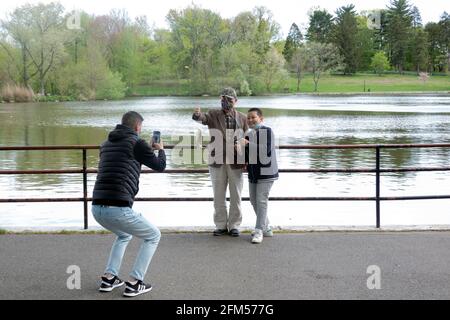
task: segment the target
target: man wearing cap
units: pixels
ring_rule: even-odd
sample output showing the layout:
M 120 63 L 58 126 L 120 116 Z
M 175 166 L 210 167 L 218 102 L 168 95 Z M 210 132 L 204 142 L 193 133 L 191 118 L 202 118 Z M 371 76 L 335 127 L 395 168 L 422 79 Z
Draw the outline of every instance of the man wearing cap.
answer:
M 199 107 L 194 109 L 193 120 L 200 122 L 204 125 L 208 126 L 211 138 L 211 141 L 208 147 L 210 151 L 208 162 L 214 197 L 214 221 L 216 228 L 213 235 L 218 236 L 228 234 L 235 237 L 239 236 L 239 227 L 242 221 L 241 200 L 241 194 L 243 186 L 243 169 L 245 166 L 245 156 L 241 157 L 235 146 L 235 142 L 244 136 L 244 133 L 248 130 L 248 126 L 245 115 L 234 108 L 237 102 L 236 91 L 232 88 L 224 88 L 221 93 L 220 97 L 221 105 L 221 109 L 210 109 L 207 113 L 202 113 Z M 226 192 L 228 186 L 230 190 L 230 204 L 229 215 L 227 214 L 226 197 Z

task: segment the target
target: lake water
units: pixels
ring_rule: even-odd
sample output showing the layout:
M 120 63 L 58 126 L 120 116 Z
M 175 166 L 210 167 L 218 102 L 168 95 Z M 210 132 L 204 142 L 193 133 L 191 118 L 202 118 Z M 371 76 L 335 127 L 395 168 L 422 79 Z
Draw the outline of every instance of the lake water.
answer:
M 244 112 L 251 107 L 263 108 L 267 125 L 273 128 L 280 144 L 303 144 L 450 143 L 450 96 L 351 96 L 345 97 L 325 96 L 285 96 L 240 98 L 237 109 Z M 208 133 L 207 128 L 191 120 L 192 109 L 198 105 L 204 110 L 219 107 L 218 98 L 193 98 L 166 97 L 162 98 L 141 98 L 122 101 L 10 104 L 0 104 L 0 146 L 12 146 L 100 144 L 126 111 L 135 110 L 145 117 L 142 137 L 149 139 L 153 130 L 161 130 L 166 145 L 178 142 L 181 136 L 191 136 L 201 132 L 205 137 Z M 371 202 L 274 202 L 270 203 L 269 216 L 274 227 L 373 226 L 375 222 L 375 204 Z M 329 174 L 283 173 L 272 189 L 271 196 L 375 196 L 374 174 Z M 0 229 L 81 229 L 83 224 L 82 203 L 1 203 L 0 208 Z M 53 197 L 82 197 L 82 175 L 0 175 L 0 198 Z M 332 168 L 375 167 L 374 150 L 278 150 L 279 168 Z M 445 200 L 381 202 L 382 226 L 450 225 L 450 200 Z M 212 227 L 212 202 L 137 202 L 134 207 L 160 227 Z M 139 197 L 213 196 L 208 174 L 147 174 L 141 176 Z M 450 172 L 383 173 L 381 196 L 450 194 Z M 0 165 L 2 170 L 55 169 L 81 168 L 81 151 L 0 151 Z M 386 150 L 382 152 L 382 168 L 425 166 L 449 166 L 450 148 Z M 252 227 L 255 222 L 255 216 L 248 202 L 243 202 L 243 227 Z M 168 168 L 206 168 L 206 165 L 176 164 L 172 161 L 172 152 L 168 150 Z M 96 168 L 98 161 L 98 151 L 88 151 L 88 167 Z M 91 195 L 96 176 L 90 173 L 88 187 Z M 90 228 L 99 228 L 90 215 Z M 247 180 L 242 196 L 248 196 Z

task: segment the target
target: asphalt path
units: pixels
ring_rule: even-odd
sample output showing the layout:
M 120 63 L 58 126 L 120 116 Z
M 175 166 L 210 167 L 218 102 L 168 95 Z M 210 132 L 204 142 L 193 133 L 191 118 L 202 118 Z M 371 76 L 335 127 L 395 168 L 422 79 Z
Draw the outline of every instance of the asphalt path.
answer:
M 163 233 L 160 244 L 145 279 L 154 286 L 152 292 L 132 299 L 149 299 L 154 300 L 177 299 L 183 300 L 200 299 L 262 300 L 283 299 L 293 300 L 310 299 L 450 299 L 450 231 L 427 232 L 336 232 L 278 233 L 272 238 L 265 238 L 262 244 L 250 244 L 250 234 L 243 234 L 237 238 L 227 236 L 215 237 L 208 233 Z M 67 235 L 40 234 L 36 235 L 0 235 L 0 299 L 122 299 L 123 288 L 119 288 L 110 293 L 98 293 L 99 275 L 103 272 L 114 237 L 110 234 L 102 235 L 83 234 Z M 126 280 L 131 269 L 139 247 L 139 239 L 133 239 L 127 249 L 119 276 Z

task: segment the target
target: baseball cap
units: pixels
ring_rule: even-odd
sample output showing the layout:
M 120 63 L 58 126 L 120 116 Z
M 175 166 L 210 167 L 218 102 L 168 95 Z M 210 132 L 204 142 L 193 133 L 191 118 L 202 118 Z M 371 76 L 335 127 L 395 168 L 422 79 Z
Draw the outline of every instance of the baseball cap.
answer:
M 235 90 L 234 89 L 230 87 L 227 87 L 223 89 L 221 93 L 221 96 L 224 96 L 232 98 L 237 99 L 237 95 Z

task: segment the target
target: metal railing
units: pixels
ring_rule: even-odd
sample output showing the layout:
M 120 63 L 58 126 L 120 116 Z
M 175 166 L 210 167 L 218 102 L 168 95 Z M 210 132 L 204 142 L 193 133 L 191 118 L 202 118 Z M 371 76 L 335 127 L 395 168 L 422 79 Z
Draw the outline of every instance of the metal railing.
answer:
M 381 185 L 380 181 L 382 173 L 450 171 L 450 167 L 417 167 L 386 169 L 381 169 L 381 149 L 388 149 L 419 148 L 450 148 L 450 144 L 362 144 L 358 145 L 282 145 L 277 148 L 287 150 L 312 149 L 332 150 L 337 149 L 375 149 L 375 168 L 358 168 L 350 169 L 340 168 L 318 169 L 279 169 L 280 173 L 375 173 L 375 195 L 363 197 L 270 197 L 270 201 L 375 201 L 376 205 L 376 228 L 380 228 L 381 224 L 381 210 L 380 205 L 381 201 L 408 200 L 450 199 L 450 195 L 435 195 L 388 197 L 381 197 Z M 82 169 L 73 169 L 55 170 L 51 169 L 43 170 L 0 170 L 0 175 L 45 174 L 82 174 L 83 178 L 83 197 L 75 198 L 24 198 L 4 199 L 0 198 L 0 203 L 29 202 L 83 202 L 84 222 L 84 229 L 88 229 L 88 202 L 92 201 L 92 197 L 88 197 L 87 175 L 97 173 L 97 169 L 87 169 L 87 150 L 99 149 L 99 146 L 91 145 L 85 145 L 65 146 L 58 145 L 54 146 L 0 146 L 0 151 L 27 151 L 38 150 L 42 151 L 59 150 L 82 150 Z M 136 201 L 213 201 L 213 197 L 143 197 L 134 199 Z M 177 174 L 186 173 L 209 173 L 208 169 L 167 169 L 163 173 L 173 173 Z M 141 173 L 159 173 L 152 170 L 144 169 Z M 175 146 L 166 146 L 165 149 L 173 149 Z M 249 197 L 243 197 L 242 200 L 249 201 Z M 195 146 L 186 146 L 185 148 L 195 148 Z

